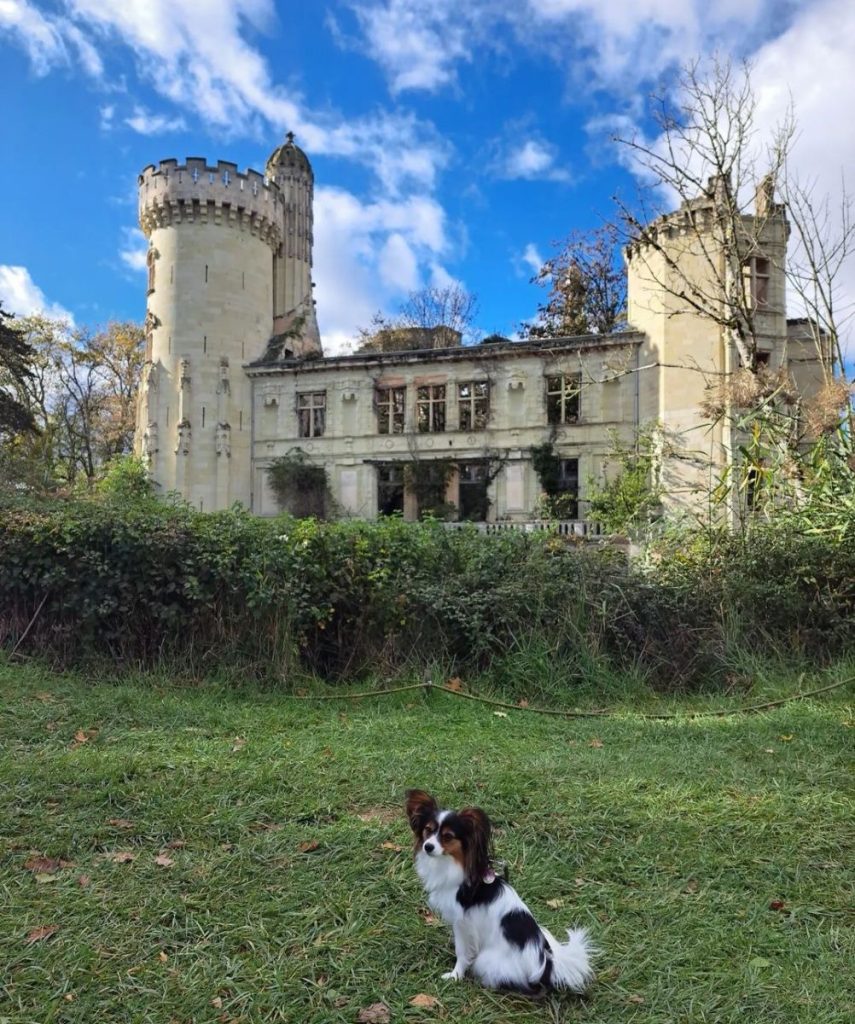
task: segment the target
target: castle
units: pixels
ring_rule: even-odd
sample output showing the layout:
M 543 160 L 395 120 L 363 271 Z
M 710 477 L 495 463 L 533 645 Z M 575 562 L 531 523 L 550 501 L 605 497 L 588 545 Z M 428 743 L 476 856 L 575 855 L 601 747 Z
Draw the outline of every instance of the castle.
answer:
M 445 331 L 445 346 L 324 357 L 312 298 L 313 174 L 309 160 L 290 134 L 268 159 L 264 175 L 226 162 L 164 160 L 139 175 L 139 220 L 149 243 L 145 367 L 139 400 L 136 445 L 161 491 L 176 491 L 200 510 L 213 511 L 240 502 L 259 516 L 281 510 L 267 471 L 276 458 L 296 452 L 325 469 L 333 497 L 343 512 L 367 519 L 396 510 L 413 519 L 423 510 L 424 488 L 414 487 L 406 468 L 418 465 L 421 481 L 434 473 L 443 498 L 461 519 L 529 521 L 542 492 L 531 449 L 551 442 L 568 518 L 584 520 L 587 481 L 603 479 L 614 440 L 631 447 L 641 427 L 655 424 L 663 445 L 656 470 L 668 505 L 691 508 L 737 449 L 726 421 L 711 424 L 702 412 L 707 385 L 736 369 L 739 354 L 717 323 L 680 304 L 667 284 L 676 266 L 704 287 L 708 256 L 696 226 L 715 201 L 708 194 L 655 224 L 659 246 L 636 246 L 627 252 L 629 329 L 616 334 L 462 346 Z M 756 209 L 760 247 L 745 269 L 756 307 L 758 359 L 773 368 L 785 366 L 804 391 L 817 387 L 821 375 L 813 345 L 796 321 L 786 321 L 784 265 L 789 230 L 784 210 L 761 188 Z

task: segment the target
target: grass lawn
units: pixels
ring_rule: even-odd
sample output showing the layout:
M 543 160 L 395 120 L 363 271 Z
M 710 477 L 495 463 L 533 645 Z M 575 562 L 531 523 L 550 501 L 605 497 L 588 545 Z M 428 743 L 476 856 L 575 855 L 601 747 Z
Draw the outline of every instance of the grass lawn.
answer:
M 840 1022 L 852 1020 L 852 854 L 851 714 L 845 690 L 759 715 L 676 723 L 643 721 L 628 711 L 608 720 L 566 721 L 486 708 L 436 693 L 307 706 L 256 690 L 183 689 L 152 680 L 115 685 L 0 663 L 0 1022 L 354 1022 L 365 1006 L 385 1002 L 392 1021 L 474 1024 L 539 1021 L 632 1022 Z M 597 982 L 586 1000 L 569 997 L 534 1003 L 439 979 L 454 961 L 450 934 L 428 916 L 411 863 L 409 832 L 399 805 L 408 786 L 428 787 L 448 804 L 481 803 L 497 824 L 496 853 L 510 863 L 511 879 L 543 923 L 557 933 L 569 925 L 586 924 L 602 949 Z M 430 1009 L 409 1004 L 421 992 L 440 1000 Z

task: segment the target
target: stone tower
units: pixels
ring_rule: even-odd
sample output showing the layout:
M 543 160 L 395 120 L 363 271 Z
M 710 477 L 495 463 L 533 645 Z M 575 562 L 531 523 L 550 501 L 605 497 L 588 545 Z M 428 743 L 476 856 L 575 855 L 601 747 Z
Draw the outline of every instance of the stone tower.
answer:
M 213 511 L 238 501 L 251 508 L 252 392 L 244 366 L 273 348 L 280 354 L 321 355 L 321 346 L 311 292 L 313 174 L 307 158 L 290 138 L 270 156 L 265 177 L 252 169 L 240 174 L 235 164 L 221 161 L 211 166 L 202 158 L 188 158 L 183 165 L 172 159 L 145 168 L 139 177 L 139 223 L 149 242 L 146 329 L 146 359 L 137 415 L 136 450 L 149 464 L 151 476 L 163 494 L 174 490 L 200 510 Z

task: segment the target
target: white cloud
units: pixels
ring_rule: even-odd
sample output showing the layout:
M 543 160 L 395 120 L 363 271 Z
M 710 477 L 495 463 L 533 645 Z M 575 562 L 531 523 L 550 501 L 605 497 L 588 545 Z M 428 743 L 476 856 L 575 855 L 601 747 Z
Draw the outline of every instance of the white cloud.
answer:
M 40 314 L 50 318 L 64 320 L 73 326 L 74 322 L 73 315 L 60 304 L 49 301 L 33 280 L 27 268 L 13 265 L 0 265 L 0 298 L 6 311 L 21 316 Z
M 321 187 L 315 193 L 315 273 L 318 313 L 325 352 L 333 354 L 343 351 L 354 339 L 359 328 L 369 326 L 373 314 L 379 310 L 394 308 L 407 294 L 428 280 L 432 283 L 451 278 L 440 261 L 448 255 L 449 245 L 444 210 L 432 197 L 415 196 L 404 199 L 365 202 L 344 189 Z
M 0 0 L 0 29 L 12 36 L 26 51 L 37 74 L 44 75 L 56 64 L 66 62 L 67 56 L 61 33 L 54 21 L 44 16 L 26 0 Z
M 512 179 L 570 181 L 571 176 L 568 170 L 557 165 L 558 154 L 556 148 L 550 144 L 535 138 L 530 138 L 521 143 L 514 139 L 509 145 L 506 152 L 497 166 L 496 171 L 500 176 Z
M 101 131 L 108 131 L 112 130 L 115 116 L 115 105 L 111 104 L 107 104 L 99 108 L 100 125 Z
M 137 104 L 131 117 L 125 118 L 125 123 L 135 131 L 144 135 L 164 134 L 171 132 L 182 131 L 186 129 L 186 124 L 183 117 L 170 117 L 164 114 L 153 114 Z
M 123 241 L 119 253 L 120 259 L 129 269 L 139 272 L 146 272 L 146 261 L 148 249 L 148 243 L 142 231 L 137 228 L 124 228 L 123 233 Z
M 528 243 L 519 258 L 519 262 L 526 267 L 527 267 L 533 277 L 539 273 L 545 262 L 544 256 L 542 256 L 534 243 Z

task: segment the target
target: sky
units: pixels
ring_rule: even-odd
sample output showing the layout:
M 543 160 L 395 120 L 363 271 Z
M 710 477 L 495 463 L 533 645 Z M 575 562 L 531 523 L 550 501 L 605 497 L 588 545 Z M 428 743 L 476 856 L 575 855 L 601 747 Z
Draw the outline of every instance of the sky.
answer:
M 4 98 L 0 148 L 0 300 L 15 313 L 43 312 L 92 327 L 112 319 L 142 319 L 145 309 L 145 241 L 136 224 L 136 181 L 141 168 L 162 159 L 204 156 L 262 170 L 268 155 L 290 129 L 311 159 L 315 174 L 315 294 L 326 353 L 343 352 L 377 311 L 393 314 L 410 290 L 457 281 L 479 296 L 476 332 L 513 335 L 545 296 L 530 279 L 568 231 L 591 228 L 615 215 L 613 196 L 632 197 L 640 172 L 612 140 L 615 133 L 651 135 L 649 97 L 674 94 L 681 63 L 713 55 L 751 60 L 758 105 L 758 139 L 773 128 L 792 100 L 799 128 L 791 163 L 800 178 L 838 200 L 845 177 L 855 191 L 855 2 L 849 0 L 0 0 L 0 85 Z M 850 267 L 842 290 L 855 298 L 855 268 Z

